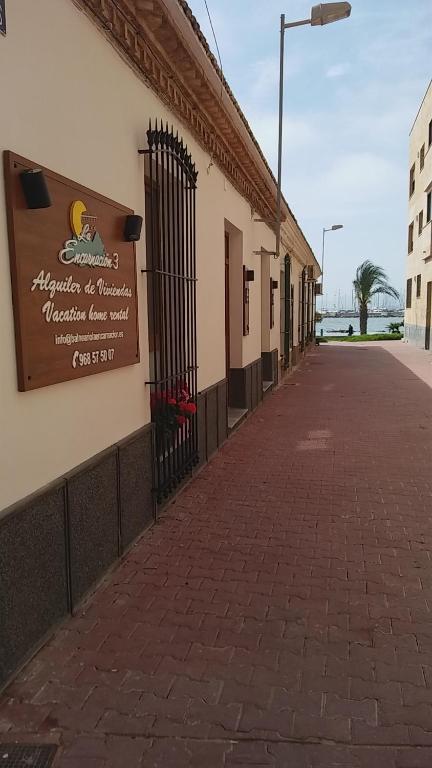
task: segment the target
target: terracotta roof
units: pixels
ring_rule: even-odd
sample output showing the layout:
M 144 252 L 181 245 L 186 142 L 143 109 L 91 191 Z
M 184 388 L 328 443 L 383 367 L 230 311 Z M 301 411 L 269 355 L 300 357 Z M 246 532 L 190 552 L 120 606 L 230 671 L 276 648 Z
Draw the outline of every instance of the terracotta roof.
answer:
M 185 0 L 70 0 L 88 13 L 126 61 L 187 128 L 243 197 L 248 200 L 253 210 L 274 229 L 276 214 L 276 182 L 267 161 L 208 44 L 195 18 Z M 283 200 L 282 213 L 287 217 L 281 231 L 283 244 L 305 262 L 316 261 L 308 242 L 287 204 Z

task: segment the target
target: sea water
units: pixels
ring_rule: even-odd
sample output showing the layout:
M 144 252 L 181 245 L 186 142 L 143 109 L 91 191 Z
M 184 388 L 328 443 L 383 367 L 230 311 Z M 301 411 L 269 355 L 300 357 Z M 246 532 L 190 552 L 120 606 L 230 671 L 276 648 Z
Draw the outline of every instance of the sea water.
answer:
M 343 317 L 324 317 L 322 322 L 316 324 L 316 335 L 320 337 L 323 328 L 323 336 L 342 335 L 346 336 L 350 323 L 354 329 L 354 334 L 360 334 L 360 322 L 358 317 L 351 317 L 347 318 Z M 370 316 L 368 319 L 367 330 L 367 334 L 388 333 L 388 324 L 395 322 L 402 323 L 403 318 L 399 317 L 378 317 Z M 403 325 L 400 330 L 403 334 Z

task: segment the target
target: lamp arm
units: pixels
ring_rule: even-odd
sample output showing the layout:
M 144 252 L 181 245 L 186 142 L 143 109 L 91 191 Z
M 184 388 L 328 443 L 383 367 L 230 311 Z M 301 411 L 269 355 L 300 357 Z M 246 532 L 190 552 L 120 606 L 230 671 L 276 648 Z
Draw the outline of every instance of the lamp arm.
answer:
M 296 27 L 304 25 L 311 24 L 311 18 L 303 20 L 284 24 L 284 29 L 287 29 Z

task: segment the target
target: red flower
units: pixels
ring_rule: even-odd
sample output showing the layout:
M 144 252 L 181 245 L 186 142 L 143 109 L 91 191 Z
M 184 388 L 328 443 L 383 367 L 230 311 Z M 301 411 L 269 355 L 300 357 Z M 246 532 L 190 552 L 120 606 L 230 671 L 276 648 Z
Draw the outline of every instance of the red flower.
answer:
M 182 409 L 185 412 L 192 415 L 196 413 L 197 409 L 195 404 L 191 402 L 189 403 L 185 403 Z
M 191 415 L 196 413 L 196 406 L 195 404 L 191 402 L 182 401 L 178 403 L 178 405 L 179 409 L 184 413 Z
M 169 399 L 167 401 L 168 405 L 175 406 L 177 405 L 177 401 L 173 398 L 167 398 Z
M 186 417 L 182 415 L 179 415 L 175 418 L 177 419 L 177 423 L 181 426 L 185 424 L 186 422 Z

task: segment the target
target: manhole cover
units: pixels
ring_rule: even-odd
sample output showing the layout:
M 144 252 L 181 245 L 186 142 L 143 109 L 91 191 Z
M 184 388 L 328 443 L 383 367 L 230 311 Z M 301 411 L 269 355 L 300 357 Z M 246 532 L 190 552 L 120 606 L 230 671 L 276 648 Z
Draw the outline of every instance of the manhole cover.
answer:
M 57 748 L 55 745 L 54 745 L 0 744 L 0 768 L 50 768 L 52 764 Z

